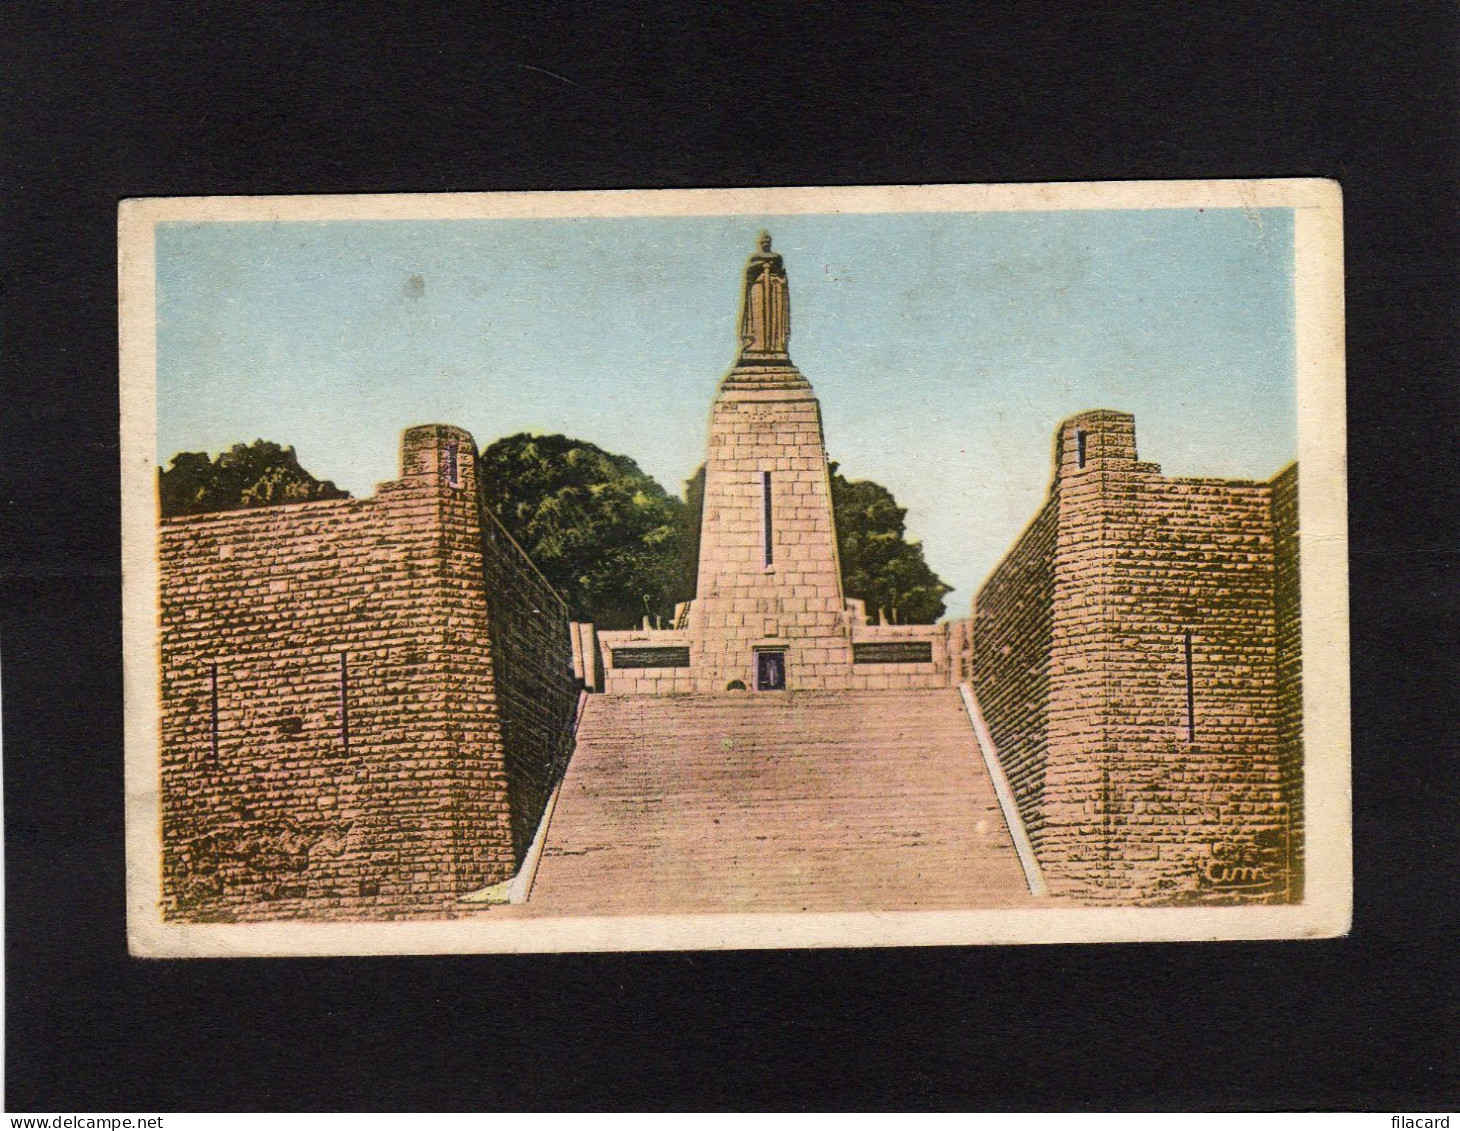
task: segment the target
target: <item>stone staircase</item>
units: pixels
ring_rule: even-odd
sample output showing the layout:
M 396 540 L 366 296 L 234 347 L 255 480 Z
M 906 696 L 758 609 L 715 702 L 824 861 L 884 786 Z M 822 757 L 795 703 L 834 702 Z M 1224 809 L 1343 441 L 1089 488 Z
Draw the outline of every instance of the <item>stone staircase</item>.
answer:
M 1030 905 L 1033 901 L 958 693 L 953 689 L 909 692 L 812 692 L 703 696 L 590 696 L 579 731 L 577 747 L 559 794 L 529 900 L 512 911 L 530 914 L 613 914 L 678 912 L 922 910 Z

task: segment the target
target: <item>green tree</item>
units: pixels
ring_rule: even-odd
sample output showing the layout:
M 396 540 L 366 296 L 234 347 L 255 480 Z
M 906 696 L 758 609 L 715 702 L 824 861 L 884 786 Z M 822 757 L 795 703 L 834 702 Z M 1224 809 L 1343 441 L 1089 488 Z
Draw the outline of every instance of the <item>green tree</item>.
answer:
M 574 616 L 610 630 L 635 627 L 646 614 L 669 619 L 675 603 L 690 597 L 693 581 L 685 572 L 686 503 L 669 494 L 631 459 L 562 435 L 538 436 L 520 433 L 497 440 L 479 455 L 479 478 L 483 500 L 567 602 Z
M 905 537 L 905 511 L 886 488 L 869 480 L 849 480 L 840 474 L 836 463 L 831 463 L 831 493 L 845 596 L 865 601 L 868 614 L 875 618 L 880 609 L 891 623 L 932 624 L 945 613 L 944 595 L 952 591 L 925 562 L 922 545 Z
M 685 484 L 685 501 L 669 494 L 631 459 L 562 435 L 538 436 L 521 433 L 497 440 L 480 454 L 479 469 L 482 499 L 568 603 L 574 616 L 610 630 L 634 627 L 647 615 L 669 619 L 676 603 L 694 596 L 705 468 L 701 466 Z M 905 537 L 905 513 L 888 490 L 872 481 L 848 481 L 832 463 L 831 490 L 845 595 L 863 600 L 874 618 L 880 609 L 894 623 L 933 623 L 945 612 L 944 596 L 951 590 L 925 562 L 921 545 Z M 331 482 L 318 480 L 300 467 L 294 449 L 258 439 L 251 444 L 237 444 L 210 461 L 206 453 L 179 452 L 159 474 L 159 496 L 163 518 L 349 496 Z
M 259 439 L 250 444 L 239 443 L 210 460 L 205 452 L 181 452 L 171 459 L 169 468 L 158 468 L 160 516 L 166 518 L 280 504 L 350 497 L 332 482 L 319 480 L 300 467 L 294 448 Z

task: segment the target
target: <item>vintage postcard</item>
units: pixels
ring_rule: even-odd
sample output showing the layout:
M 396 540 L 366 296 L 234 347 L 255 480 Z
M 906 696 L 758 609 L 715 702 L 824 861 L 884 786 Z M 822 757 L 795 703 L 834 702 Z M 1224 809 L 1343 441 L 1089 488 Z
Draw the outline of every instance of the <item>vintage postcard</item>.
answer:
M 1328 937 L 1348 930 L 1351 900 L 1341 199 L 1331 181 L 1265 181 L 132 200 L 120 207 L 129 940 L 142 957 L 788 947 Z

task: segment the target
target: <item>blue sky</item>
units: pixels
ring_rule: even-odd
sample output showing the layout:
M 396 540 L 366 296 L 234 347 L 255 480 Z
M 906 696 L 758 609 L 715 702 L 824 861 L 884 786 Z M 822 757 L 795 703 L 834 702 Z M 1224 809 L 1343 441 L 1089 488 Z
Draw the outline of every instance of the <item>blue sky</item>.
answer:
M 294 445 L 305 468 L 359 495 L 395 475 L 399 432 L 413 423 L 446 422 L 469 428 L 482 446 L 512 431 L 562 432 L 628 455 L 673 491 L 703 459 L 710 398 L 735 354 L 740 272 L 760 227 L 770 228 L 791 277 L 793 358 L 821 398 L 828 452 L 851 478 L 874 478 L 895 492 L 933 567 L 955 587 L 949 615 L 965 615 L 972 594 L 1042 502 L 1050 477 L 1050 439 L 1061 418 L 1097 406 L 1135 412 L 1140 453 L 1170 474 L 1266 477 L 1296 455 L 1291 210 L 1188 209 L 594 219 L 168 223 L 158 226 L 158 459 L 260 437 Z

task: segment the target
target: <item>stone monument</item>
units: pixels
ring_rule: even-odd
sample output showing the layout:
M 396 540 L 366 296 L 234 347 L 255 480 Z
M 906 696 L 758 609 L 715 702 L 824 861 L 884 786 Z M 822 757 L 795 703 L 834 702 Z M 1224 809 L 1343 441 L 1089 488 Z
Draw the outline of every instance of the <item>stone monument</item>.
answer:
M 945 688 L 959 680 L 964 621 L 945 625 L 868 625 L 862 602 L 844 596 L 820 406 L 811 386 L 790 359 L 790 296 L 786 265 L 763 230 L 742 274 L 736 362 L 720 382 L 711 408 L 695 598 L 678 609 L 673 628 L 598 632 L 590 625 L 574 626 L 575 669 L 588 688 L 613 693 L 660 694 Z
M 789 359 L 790 315 L 788 280 L 782 257 L 771 250 L 770 234 L 763 232 L 744 272 L 740 325 L 741 349 L 737 362 L 721 383 L 711 411 L 696 594 L 687 622 L 699 682 L 720 690 L 737 680 L 758 690 L 827 687 L 829 677 L 845 672 L 851 661 L 819 404 L 810 385 Z

